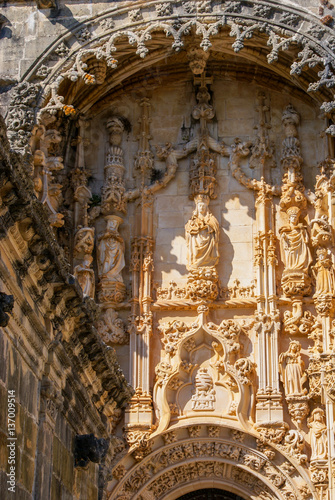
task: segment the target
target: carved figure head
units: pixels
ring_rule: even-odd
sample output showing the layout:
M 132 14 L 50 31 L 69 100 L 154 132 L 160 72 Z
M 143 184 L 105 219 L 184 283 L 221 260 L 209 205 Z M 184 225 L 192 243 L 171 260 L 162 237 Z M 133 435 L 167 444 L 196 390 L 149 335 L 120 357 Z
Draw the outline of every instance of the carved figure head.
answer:
M 325 415 L 324 410 L 321 408 L 316 408 L 312 411 L 311 416 L 308 420 L 308 422 L 309 424 L 313 422 L 319 422 L 324 423 L 324 419 Z
M 115 115 L 108 120 L 107 124 L 107 128 L 109 133 L 109 137 L 110 143 L 113 146 L 118 146 L 121 144 L 122 136 L 124 129 L 124 125 L 122 121 L 118 118 Z
M 300 214 L 300 210 L 298 207 L 294 206 L 289 208 L 288 207 L 287 214 L 288 215 L 290 224 L 295 225 L 297 225 L 299 221 Z
M 208 212 L 209 198 L 207 195 L 199 194 L 194 199 L 196 206 L 195 215 L 199 216 L 203 216 L 207 215 Z
M 88 255 L 92 254 L 94 246 L 94 228 L 82 227 L 77 232 L 75 236 L 74 252 L 77 257 L 79 254 Z
M 107 224 L 106 229 L 106 230 L 111 231 L 117 233 L 118 228 L 121 223 L 123 222 L 122 218 L 112 215 L 114 216 L 107 216 L 106 219 Z
M 194 75 L 198 75 L 202 74 L 205 69 L 207 60 L 208 60 L 209 54 L 210 53 L 206 52 L 202 49 L 196 46 L 191 46 L 193 47 L 190 47 L 187 53 L 189 64 L 191 70 Z
M 301 344 L 297 341 L 291 341 L 289 345 L 289 351 L 295 353 L 300 352 L 301 350 Z
M 318 261 L 322 261 L 326 259 L 327 259 L 328 255 L 328 250 L 326 248 L 322 247 L 321 247 L 316 250 L 317 255 L 317 259 Z
M 300 119 L 299 115 L 297 112 L 291 104 L 289 104 L 284 110 L 282 116 L 282 123 L 285 130 L 286 137 L 296 137 L 298 136 L 297 127 L 299 125 Z

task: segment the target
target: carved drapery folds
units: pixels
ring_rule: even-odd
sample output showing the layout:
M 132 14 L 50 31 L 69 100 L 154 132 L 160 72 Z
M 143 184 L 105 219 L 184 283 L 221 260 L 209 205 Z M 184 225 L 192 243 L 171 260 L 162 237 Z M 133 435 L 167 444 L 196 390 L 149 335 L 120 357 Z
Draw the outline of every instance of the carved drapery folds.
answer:
M 307 389 L 303 386 L 307 380 L 307 375 L 305 372 L 305 366 L 300 354 L 301 346 L 299 342 L 291 340 L 288 351 L 280 354 L 279 361 L 279 366 L 281 378 L 284 388 L 286 401 L 288 405 L 288 409 L 293 423 L 300 429 L 303 421 L 309 412 L 309 406 L 308 402 Z
M 115 306 L 121 303 L 125 299 L 126 289 L 122 275 L 122 271 L 125 266 L 124 249 L 124 241 L 117 230 L 123 219 L 115 215 L 109 215 L 104 217 L 106 228 L 98 237 L 97 248 L 97 261 L 99 281 L 98 290 L 98 296 L 100 303 L 100 315 L 97 324 L 98 331 L 104 341 L 121 344 L 127 342 L 128 338 L 123 321 L 119 317 L 115 310 Z
M 215 300 L 218 294 L 218 278 L 216 268 L 219 258 L 218 244 L 219 240 L 219 224 L 215 217 L 210 213 L 208 208 L 209 200 L 208 196 L 198 194 L 195 199 L 196 207 L 191 219 L 187 223 L 185 228 L 186 236 L 188 269 L 191 273 L 188 278 L 187 289 L 188 294 L 191 298 Z

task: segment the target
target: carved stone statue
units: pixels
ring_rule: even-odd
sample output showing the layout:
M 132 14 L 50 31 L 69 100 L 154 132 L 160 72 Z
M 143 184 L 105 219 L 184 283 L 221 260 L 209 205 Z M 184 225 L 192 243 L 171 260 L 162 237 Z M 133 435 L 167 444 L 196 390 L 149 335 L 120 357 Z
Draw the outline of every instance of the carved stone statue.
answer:
M 288 208 L 287 213 L 289 217 L 289 225 L 285 226 L 280 229 L 280 239 L 281 257 L 284 264 L 284 270 L 282 276 L 282 285 L 284 293 L 289 296 L 296 295 L 308 295 L 311 291 L 311 280 L 308 273 L 312 260 L 311 252 L 309 246 L 309 237 L 306 226 L 299 222 L 300 209 L 295 206 Z
M 219 236 L 219 224 L 216 218 L 210 213 L 208 208 L 209 200 L 208 196 L 204 195 L 199 195 L 195 197 L 196 208 L 191 218 L 187 223 L 185 228 L 186 234 L 186 240 L 188 252 L 187 258 L 188 262 L 187 268 L 190 272 L 198 269 L 207 267 L 211 268 L 217 265 L 219 258 L 218 244 Z
M 200 368 L 197 373 L 195 379 L 196 394 L 192 396 L 192 410 L 214 410 L 215 395 L 215 391 L 213 387 L 213 381 L 211 376 L 206 368 Z
M 285 267 L 284 274 L 299 271 L 307 273 L 312 260 L 311 253 L 308 245 L 309 239 L 306 227 L 299 222 L 300 209 L 296 207 L 290 207 L 287 211 L 289 218 L 289 225 L 285 226 L 280 229 L 281 237 L 280 241 L 281 245 L 281 257 Z
M 123 321 L 118 317 L 118 313 L 111 307 L 107 307 L 101 314 L 97 323 L 97 329 L 102 339 L 105 343 L 112 342 L 110 343 L 123 344 L 128 342 L 128 338 Z
M 280 354 L 279 361 L 279 369 L 285 392 L 285 396 L 301 396 L 306 394 L 307 390 L 303 386 L 304 382 L 306 382 L 307 378 L 304 368 L 304 363 L 301 357 L 300 350 L 301 352 L 301 346 L 299 342 L 295 341 L 290 341 L 289 348 L 286 352 Z
M 94 299 L 95 289 L 95 278 L 93 269 L 90 268 L 93 258 L 91 255 L 86 255 L 82 263 L 75 266 L 74 271 L 74 275 L 78 280 L 83 292 L 84 296 L 88 296 Z
M 315 298 L 323 295 L 328 295 L 333 296 L 335 292 L 335 280 L 334 269 L 333 264 L 326 248 L 318 248 L 317 251 L 317 261 L 312 270 L 316 281 L 315 292 Z
M 118 232 L 118 227 L 122 220 L 120 217 L 112 215 L 110 216 L 106 216 L 107 226 L 105 232 L 99 235 L 98 242 L 98 255 L 97 257 L 99 278 L 112 282 L 119 282 L 123 283 L 123 279 L 121 275 L 121 272 L 125 265 L 124 254 L 124 242 Z
M 308 420 L 308 426 L 310 430 L 311 437 L 310 438 L 311 447 L 312 451 L 311 460 L 326 460 L 328 455 L 327 444 L 327 427 L 325 423 L 325 416 L 324 412 L 321 408 L 317 408 L 313 410 L 310 418 Z
M 94 245 L 94 229 L 87 227 L 79 227 L 79 228 L 75 236 L 74 249 L 74 254 L 75 258 L 84 258 L 85 255 L 91 255 L 93 251 Z
M 92 254 L 94 246 L 94 229 L 87 227 L 80 227 L 75 236 L 74 249 L 74 263 L 76 264 L 74 268 L 74 275 L 78 280 L 83 292 L 84 296 L 88 296 L 94 299 L 95 289 L 95 278 L 93 269 L 91 269 L 92 260 L 93 260 Z

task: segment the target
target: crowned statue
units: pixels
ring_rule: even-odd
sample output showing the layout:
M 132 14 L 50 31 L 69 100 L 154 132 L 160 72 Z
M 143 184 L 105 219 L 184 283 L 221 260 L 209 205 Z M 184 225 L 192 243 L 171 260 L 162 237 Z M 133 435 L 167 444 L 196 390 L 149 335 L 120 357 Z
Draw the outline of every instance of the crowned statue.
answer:
M 212 268 L 216 266 L 219 260 L 218 242 L 219 238 L 219 224 L 217 220 L 209 211 L 209 197 L 200 193 L 194 199 L 196 206 L 191 218 L 187 223 L 185 228 L 187 248 L 187 270 L 194 271 L 200 268 Z
M 284 269 L 282 277 L 282 283 L 283 289 L 286 295 L 304 295 L 309 293 L 310 280 L 309 273 L 309 269 L 312 262 L 312 257 L 309 245 L 309 235 L 306 226 L 299 222 L 300 210 L 297 206 L 293 206 L 287 209 L 289 220 L 289 224 L 280 229 L 280 242 L 281 258 L 284 264 Z

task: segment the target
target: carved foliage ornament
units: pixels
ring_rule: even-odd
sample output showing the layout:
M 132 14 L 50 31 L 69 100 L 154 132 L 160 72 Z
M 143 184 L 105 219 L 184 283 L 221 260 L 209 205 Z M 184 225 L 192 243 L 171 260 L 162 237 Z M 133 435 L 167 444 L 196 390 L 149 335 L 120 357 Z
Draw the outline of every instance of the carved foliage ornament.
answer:
M 201 426 L 191 426 L 189 434 L 195 440 L 191 442 L 181 442 L 174 436 L 172 440 L 165 441 L 165 448 L 154 452 L 142 460 L 141 465 L 133 469 L 121 480 L 113 494 L 115 498 L 122 498 L 126 494 L 128 498 L 134 498 L 145 485 L 145 491 L 151 491 L 158 500 L 165 493 L 168 484 L 171 489 L 176 483 L 180 487 L 183 483 L 204 478 L 230 478 L 242 485 L 260 492 L 265 490 L 270 495 L 278 488 L 283 494 L 287 491 L 287 498 L 296 498 L 294 489 L 289 476 L 268 461 L 264 455 L 245 447 L 237 442 L 227 442 L 217 437 L 213 440 L 200 437 Z M 236 463 L 231 469 L 224 466 L 222 460 L 227 459 Z M 263 477 L 273 485 L 274 490 L 270 490 L 263 482 Z M 181 477 L 177 471 L 181 468 L 187 468 Z M 164 471 L 169 465 L 173 474 Z M 189 460 L 196 458 L 198 463 Z M 238 467 L 239 463 L 244 469 Z M 215 459 L 220 458 L 220 462 Z
M 238 25 L 239 19 L 234 19 L 234 13 L 258 14 L 259 5 L 247 4 L 240 2 L 227 2 L 217 9 L 224 14 L 229 14 L 218 21 L 208 25 L 202 24 L 199 19 L 186 20 L 176 31 L 168 22 L 155 22 L 143 31 L 131 31 L 130 26 L 125 26 L 130 43 L 136 43 L 137 53 L 144 58 L 148 52 L 145 42 L 151 38 L 151 30 L 157 30 L 158 26 L 173 36 L 173 48 L 178 49 L 183 46 L 182 35 L 190 32 L 190 28 L 194 25 L 203 38 L 201 46 L 205 51 L 211 46 L 210 36 L 217 34 L 219 27 L 228 23 L 231 27 L 231 36 L 235 36 L 234 48 L 237 52 L 243 48 L 245 40 L 251 37 L 256 30 L 266 31 L 268 38 L 268 43 L 272 49 L 267 59 L 270 63 L 277 60 L 280 50 L 287 50 L 292 42 L 297 43 L 295 35 L 286 38 L 282 36 L 282 24 L 277 26 L 273 16 L 279 6 L 274 6 L 270 14 L 263 11 L 267 18 L 267 23 L 257 21 L 251 26 Z M 309 25 L 309 19 L 307 19 L 307 28 L 311 34 L 316 36 L 315 42 L 307 44 L 299 54 L 298 59 L 292 66 L 292 74 L 300 74 L 306 64 L 327 64 L 322 51 L 318 44 L 325 32 L 321 30 L 316 31 L 314 26 Z M 96 53 L 97 59 L 104 58 L 110 67 L 115 67 L 117 63 L 114 54 L 116 48 L 114 43 L 123 33 L 119 26 L 118 29 L 102 47 L 90 48 L 91 53 Z M 303 20 L 301 12 L 295 13 L 294 9 L 283 10 L 281 5 L 280 13 L 280 23 L 285 24 L 288 29 L 288 34 L 290 29 L 295 30 L 299 23 Z M 64 76 L 74 79 L 85 76 L 85 66 L 82 61 L 86 56 L 85 50 L 81 50 L 73 66 Z M 188 11 L 190 16 L 197 16 L 199 12 L 209 12 L 210 2 L 195 2 L 196 10 L 192 8 L 192 2 L 188 2 L 189 6 Z M 134 9 L 129 12 L 129 20 L 136 23 L 143 18 L 140 9 Z M 321 77 L 320 81 L 309 89 L 313 90 L 321 85 L 329 84 L 330 76 Z M 59 97 L 55 97 L 49 107 L 50 111 L 54 105 L 64 108 Z M 165 4 L 160 1 L 155 15 L 160 16 Z M 57 86 L 60 82 L 55 85 L 53 90 L 57 91 Z M 332 133 L 331 126 L 327 132 Z M 151 9 L 156 10 L 155 5 Z M 328 46 L 331 47 L 331 39 Z M 257 11 L 253 12 L 255 6 Z M 89 83 L 91 79 L 86 79 Z M 328 103 L 324 105 L 329 107 Z

